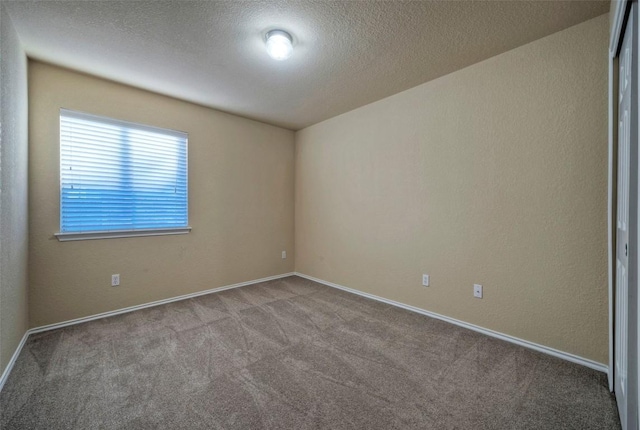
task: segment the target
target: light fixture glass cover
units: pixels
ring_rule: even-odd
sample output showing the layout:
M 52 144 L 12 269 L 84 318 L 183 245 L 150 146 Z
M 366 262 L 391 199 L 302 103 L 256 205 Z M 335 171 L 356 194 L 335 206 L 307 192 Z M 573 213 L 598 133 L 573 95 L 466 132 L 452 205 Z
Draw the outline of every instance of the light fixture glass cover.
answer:
M 286 60 L 291 56 L 293 49 L 292 42 L 292 38 L 290 34 L 282 30 L 272 30 L 266 34 L 266 48 L 269 55 L 276 60 Z

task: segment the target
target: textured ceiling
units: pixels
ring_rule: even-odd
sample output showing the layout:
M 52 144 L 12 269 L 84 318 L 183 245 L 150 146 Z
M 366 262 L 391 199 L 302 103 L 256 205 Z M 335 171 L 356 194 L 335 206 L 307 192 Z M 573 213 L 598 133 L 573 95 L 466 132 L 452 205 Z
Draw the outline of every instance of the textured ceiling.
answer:
M 311 1 L 289 0 L 285 1 L 86 1 L 71 2 L 51 1 L 18 1 L 5 3 L 21 40 L 30 57 L 288 128 L 299 129 L 420 84 L 607 12 L 609 1 Z M 283 62 L 274 61 L 265 53 L 263 35 L 273 28 L 285 29 L 294 35 L 293 57 Z

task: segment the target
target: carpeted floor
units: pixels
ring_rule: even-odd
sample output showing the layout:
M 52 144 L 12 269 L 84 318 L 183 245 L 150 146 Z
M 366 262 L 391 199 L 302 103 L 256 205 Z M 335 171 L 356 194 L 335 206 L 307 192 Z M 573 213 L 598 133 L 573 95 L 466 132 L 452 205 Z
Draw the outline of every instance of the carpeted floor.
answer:
M 0 427 L 4 429 L 474 429 L 619 429 L 615 401 L 608 391 L 604 374 L 436 320 L 331 288 L 297 277 L 289 277 L 30 336 L 0 396 Z

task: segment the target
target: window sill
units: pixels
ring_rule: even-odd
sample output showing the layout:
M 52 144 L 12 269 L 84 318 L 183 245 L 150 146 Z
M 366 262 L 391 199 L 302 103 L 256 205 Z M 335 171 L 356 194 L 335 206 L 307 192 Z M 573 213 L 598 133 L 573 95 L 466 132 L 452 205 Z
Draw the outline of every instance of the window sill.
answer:
M 85 240 L 104 239 L 149 236 L 158 236 L 169 235 L 188 234 L 191 230 L 191 226 L 186 227 L 150 229 L 126 230 L 99 231 L 85 232 L 61 233 L 56 233 L 55 236 L 60 242 L 69 241 Z

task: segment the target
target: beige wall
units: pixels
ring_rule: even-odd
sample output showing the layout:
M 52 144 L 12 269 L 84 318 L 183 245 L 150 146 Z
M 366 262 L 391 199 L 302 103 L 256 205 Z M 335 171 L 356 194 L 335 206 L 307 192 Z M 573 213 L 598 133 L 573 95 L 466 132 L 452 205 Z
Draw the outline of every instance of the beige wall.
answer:
M 235 283 L 291 272 L 293 268 L 293 234 L 294 132 L 37 62 L 29 62 L 30 125 L 30 294 L 31 326 L 38 326 Z M 189 235 L 59 242 L 53 236 L 59 229 L 59 111 L 60 107 L 136 122 L 189 132 L 189 220 L 193 230 Z M 115 273 L 121 274 L 121 287 L 110 287 L 110 276 Z M 289 259 L 281 259 L 281 250 L 289 251 Z
M 28 305 L 27 301 L 28 277 L 27 269 L 28 259 L 28 199 L 27 195 L 28 165 L 27 159 L 28 153 L 27 61 L 15 31 L 3 4 L 0 3 L 0 121 L 1 125 L 0 146 L 0 334 L 0 375 L 4 371 L 28 327 Z
M 608 361 L 607 268 L 607 63 L 608 15 L 602 16 L 438 79 L 299 131 L 296 135 L 296 271 L 421 308 L 604 363 Z M 484 284 L 483 300 L 472 297 L 472 283 Z M 431 274 L 431 287 L 421 287 L 421 273 Z

